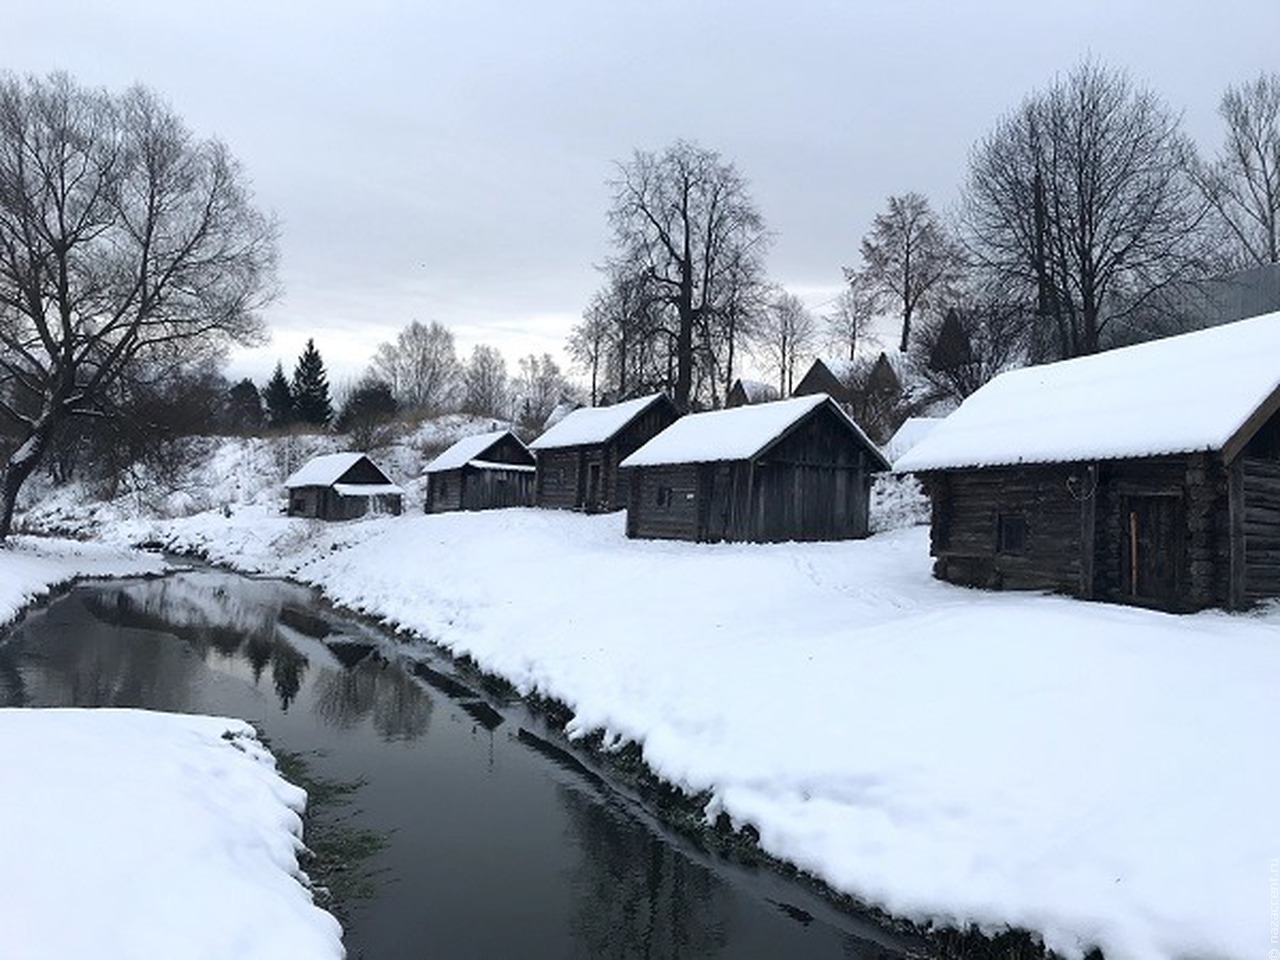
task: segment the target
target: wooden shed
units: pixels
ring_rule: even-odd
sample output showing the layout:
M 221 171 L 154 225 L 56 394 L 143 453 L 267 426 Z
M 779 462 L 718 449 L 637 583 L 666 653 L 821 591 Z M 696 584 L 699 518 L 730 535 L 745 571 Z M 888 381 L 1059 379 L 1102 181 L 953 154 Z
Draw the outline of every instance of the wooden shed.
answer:
M 888 463 L 851 418 L 828 395 L 817 395 L 692 415 L 681 419 L 621 463 L 629 473 L 627 532 L 630 537 L 717 541 L 837 540 L 867 536 L 872 473 L 889 469 Z
M 992 588 L 1049 590 L 1090 598 L 1181 611 L 1217 606 L 1240 608 L 1280 592 L 1280 312 L 1088 357 L 1005 373 L 988 383 L 895 463 L 895 471 L 920 474 L 932 498 L 931 546 L 935 576 L 954 583 Z
M 569 414 L 532 442 L 529 447 L 536 454 L 535 501 L 537 506 L 593 512 L 606 512 L 623 508 L 625 497 L 619 495 L 618 467 L 621 461 L 678 419 L 679 413 L 670 399 L 663 394 L 655 394 L 605 407 L 578 409 Z
M 308 517 L 329 520 L 344 520 L 357 518 L 370 512 L 400 514 L 402 507 L 403 491 L 363 453 L 345 452 L 319 456 L 309 461 L 285 481 L 288 498 L 287 512 L 289 516 Z
M 462 438 L 437 456 L 425 469 L 427 484 L 424 509 L 427 513 L 463 510 L 478 510 L 532 505 L 535 462 L 533 454 L 509 429 Z

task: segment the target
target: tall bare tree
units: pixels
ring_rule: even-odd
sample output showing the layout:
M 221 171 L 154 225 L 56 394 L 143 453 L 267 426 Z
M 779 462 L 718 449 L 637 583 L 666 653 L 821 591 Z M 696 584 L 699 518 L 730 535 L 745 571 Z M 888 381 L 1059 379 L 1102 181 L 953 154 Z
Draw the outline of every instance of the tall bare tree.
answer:
M 1251 82 L 1228 88 L 1220 103 L 1219 112 L 1227 127 L 1223 149 L 1213 162 L 1194 166 L 1198 180 L 1216 215 L 1236 243 L 1240 264 L 1248 266 L 1280 262 L 1280 74 L 1264 73 Z
M 789 396 L 794 385 L 794 375 L 800 359 L 811 351 L 816 341 L 817 326 L 813 316 L 798 296 L 784 291 L 777 291 L 760 317 L 753 339 L 756 353 L 769 368 L 777 372 L 780 396 Z
M 830 312 L 824 316 L 827 338 L 832 348 L 838 351 L 838 355 L 851 360 L 856 358 L 858 347 L 866 340 L 877 309 L 877 296 L 867 285 L 865 278 L 856 272 L 847 278 L 846 286 L 836 300 Z
M 769 238 L 762 219 L 748 193 L 746 181 L 732 164 L 725 161 L 716 153 L 686 141 L 678 141 L 659 154 L 637 151 L 629 162 L 619 165 L 617 177 L 610 184 L 613 196 L 608 218 L 614 233 L 615 253 L 609 268 L 612 275 L 640 279 L 649 299 L 668 308 L 672 314 L 674 375 L 671 385 L 674 401 L 686 409 L 695 398 L 695 364 L 700 354 L 699 337 L 704 344 L 713 319 L 732 299 L 738 285 L 756 281 L 763 271 L 762 258 Z M 714 374 L 701 378 L 708 385 L 716 382 Z
M 370 375 L 390 384 L 397 400 L 405 409 L 430 413 L 442 412 L 453 407 L 459 399 L 461 366 L 457 357 L 452 332 L 435 320 L 428 325 L 413 321 L 399 332 L 394 343 L 384 342 L 377 347 L 370 368 Z
M 1106 345 L 1109 329 L 1140 309 L 1175 278 L 1200 273 L 1206 260 L 1199 228 L 1206 210 L 1186 171 L 1190 146 L 1179 130 L 1178 119 L 1151 93 L 1134 87 L 1126 74 L 1087 61 L 1046 91 L 1031 95 L 974 148 L 965 194 L 963 215 L 972 252 L 979 265 L 1036 306 L 1042 356 L 1063 358 L 1095 352 Z
M 473 349 L 471 356 L 462 371 L 463 393 L 463 408 L 465 412 L 482 416 L 505 417 L 508 411 L 509 385 L 505 358 L 497 348 L 484 344 L 478 344 Z
M 273 222 L 254 207 L 243 175 L 223 143 L 195 138 L 175 113 L 148 90 L 136 87 L 120 95 L 82 87 L 65 74 L 45 78 L 0 76 L 0 411 L 19 426 L 19 443 L 5 464 L 0 489 L 0 541 L 9 533 L 18 492 L 45 454 L 53 435 L 70 419 L 109 413 L 108 395 L 142 365 L 216 354 L 230 343 L 255 343 L 263 331 L 257 312 L 273 296 L 277 237 Z
M 888 198 L 887 209 L 875 217 L 870 230 L 861 243 L 862 267 L 846 270 L 846 279 L 874 298 L 877 308 L 895 310 L 902 317 L 900 351 L 907 351 L 914 316 L 922 309 L 939 305 L 949 294 L 961 271 L 963 260 L 959 246 L 936 216 L 925 197 L 915 192 Z

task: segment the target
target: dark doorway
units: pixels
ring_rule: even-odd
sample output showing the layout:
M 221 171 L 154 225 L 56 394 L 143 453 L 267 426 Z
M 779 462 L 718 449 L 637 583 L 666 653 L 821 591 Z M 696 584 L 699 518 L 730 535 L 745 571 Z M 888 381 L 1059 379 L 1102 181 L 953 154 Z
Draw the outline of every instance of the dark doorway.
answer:
M 602 468 L 600 463 L 596 462 L 588 464 L 587 481 L 587 489 L 585 507 L 588 511 L 594 511 L 600 508 L 600 493 Z
M 1131 599 L 1153 603 L 1167 608 L 1178 607 L 1184 526 L 1182 501 L 1179 496 L 1128 496 L 1123 499 L 1122 530 L 1122 548 L 1123 592 Z

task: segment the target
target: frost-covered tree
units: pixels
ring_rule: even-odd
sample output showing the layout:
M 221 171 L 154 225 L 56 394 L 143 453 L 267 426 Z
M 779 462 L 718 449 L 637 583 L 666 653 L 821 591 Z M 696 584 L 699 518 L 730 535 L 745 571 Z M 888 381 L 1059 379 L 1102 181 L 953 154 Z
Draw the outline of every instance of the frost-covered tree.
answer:
M 326 372 L 322 358 L 312 339 L 308 339 L 295 367 L 290 391 L 295 422 L 317 426 L 327 426 L 333 415 Z
M 0 401 L 7 419 L 17 425 L 17 442 L 0 475 L 0 542 L 8 535 L 19 490 L 44 457 L 54 437 L 75 418 L 107 418 L 115 407 L 108 401 L 139 370 L 216 356 L 229 345 L 256 343 L 263 330 L 257 311 L 273 296 L 277 237 L 274 224 L 257 210 L 238 164 L 219 141 L 197 138 L 157 95 L 137 86 L 120 95 L 81 86 L 65 74 L 23 79 L 0 73 Z

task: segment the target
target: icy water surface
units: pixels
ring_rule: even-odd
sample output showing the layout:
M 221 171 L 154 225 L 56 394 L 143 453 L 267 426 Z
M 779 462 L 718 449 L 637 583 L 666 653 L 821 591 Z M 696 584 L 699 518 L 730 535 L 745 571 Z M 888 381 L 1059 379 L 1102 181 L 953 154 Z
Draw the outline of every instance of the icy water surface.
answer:
M 373 896 L 347 909 L 345 941 L 351 958 L 533 958 L 606 957 L 862 958 L 901 956 L 910 944 L 833 909 L 806 889 L 771 873 L 726 863 L 657 825 L 637 805 L 581 766 L 546 751 L 542 722 L 517 702 L 507 702 L 456 681 L 449 663 L 415 646 L 410 653 L 379 632 L 334 614 L 303 588 L 212 571 L 194 571 L 156 580 L 84 585 L 0 635 L 0 706 L 126 706 L 242 717 L 255 723 L 277 750 L 305 753 L 314 774 L 364 783 L 355 796 L 350 825 L 388 835 L 388 846 L 369 863 L 376 880 Z

